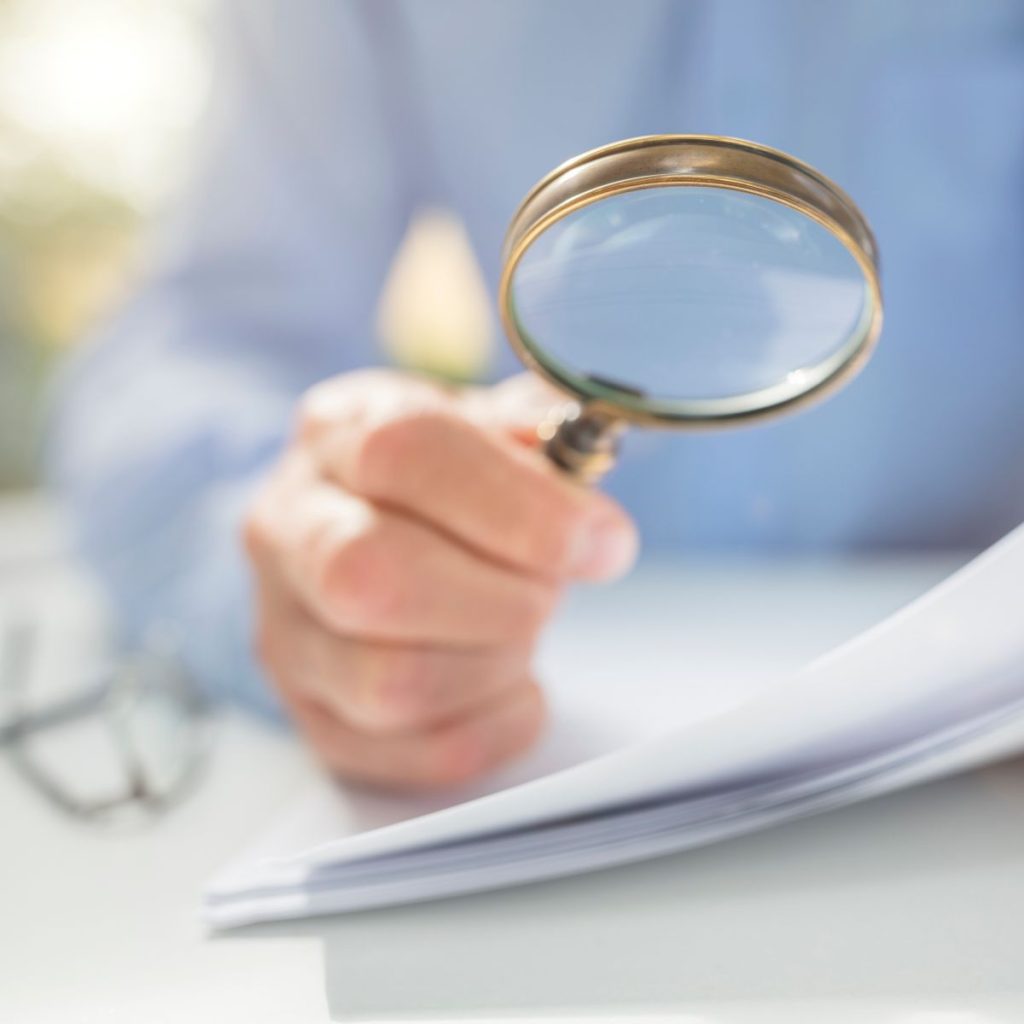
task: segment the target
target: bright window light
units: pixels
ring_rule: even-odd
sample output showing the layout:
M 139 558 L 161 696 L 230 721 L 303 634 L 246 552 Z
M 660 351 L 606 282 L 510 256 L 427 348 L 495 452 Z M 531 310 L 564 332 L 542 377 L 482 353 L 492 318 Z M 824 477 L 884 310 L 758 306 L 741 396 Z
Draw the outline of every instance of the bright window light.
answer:
M 194 121 L 206 91 L 206 68 L 198 19 L 201 0 L 11 0 L 0 9 L 0 116 L 56 156 L 69 169 L 96 186 L 118 193 L 143 206 L 162 195 L 173 179 L 182 136 Z

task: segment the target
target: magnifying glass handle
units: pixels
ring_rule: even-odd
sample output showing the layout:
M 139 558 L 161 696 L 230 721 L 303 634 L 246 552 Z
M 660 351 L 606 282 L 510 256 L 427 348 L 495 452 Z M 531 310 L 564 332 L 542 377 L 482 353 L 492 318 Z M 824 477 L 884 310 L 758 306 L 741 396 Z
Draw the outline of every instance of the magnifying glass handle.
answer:
M 538 429 L 538 434 L 544 446 L 545 453 L 551 461 L 576 481 L 589 486 L 597 483 L 613 467 L 618 455 L 620 438 L 625 428 L 625 422 L 604 412 L 574 402 L 570 402 L 554 410 Z

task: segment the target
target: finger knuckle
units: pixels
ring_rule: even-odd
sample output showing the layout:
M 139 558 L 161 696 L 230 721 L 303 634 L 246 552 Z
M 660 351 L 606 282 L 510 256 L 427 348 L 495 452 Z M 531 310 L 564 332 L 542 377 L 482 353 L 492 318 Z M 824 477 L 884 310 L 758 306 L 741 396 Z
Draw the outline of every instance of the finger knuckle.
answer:
M 449 733 L 435 741 L 427 756 L 424 771 L 425 778 L 431 785 L 450 786 L 468 782 L 481 774 L 487 766 L 487 754 L 476 730 L 464 728 Z
M 403 588 L 402 573 L 379 526 L 370 526 L 336 543 L 323 560 L 320 588 L 326 603 L 335 613 L 341 626 L 356 633 L 383 630 L 394 620 L 401 607 Z
M 253 650 L 260 664 L 276 676 L 280 661 L 280 645 L 276 631 L 272 627 L 268 617 L 262 614 L 257 619 L 252 636 Z
M 358 397 L 369 389 L 381 387 L 392 375 L 386 371 L 368 369 L 349 373 L 327 379 L 314 385 L 303 394 L 297 403 L 294 420 L 294 434 L 302 442 L 315 442 L 327 431 L 336 427 L 347 419 L 356 416 L 361 403 Z
M 331 385 L 326 381 L 313 386 L 300 398 L 295 410 L 294 423 L 294 436 L 303 441 L 311 441 L 320 436 L 328 419 L 327 411 Z
M 547 622 L 555 610 L 559 596 L 556 587 L 539 583 L 522 588 L 518 598 L 510 607 L 507 621 L 508 639 L 521 639 L 532 640 Z
M 240 531 L 243 548 L 251 560 L 257 561 L 263 558 L 274 545 L 274 532 L 269 518 L 266 514 L 261 502 L 257 501 L 243 515 L 240 525 Z
M 537 567 L 548 576 L 560 576 L 567 570 L 574 557 L 577 540 L 583 527 L 582 516 L 574 510 L 552 502 L 548 507 L 543 508 L 525 533 L 523 539 L 524 557 L 529 564 Z
M 445 440 L 457 426 L 455 413 L 435 404 L 419 404 L 413 407 L 397 411 L 366 428 L 358 444 L 351 468 L 352 487 L 368 495 L 390 492 L 396 479 L 408 479 L 410 474 L 415 474 L 422 461 L 422 453 L 433 447 L 445 444 Z
M 404 731 L 424 724 L 429 720 L 432 702 L 430 695 L 430 670 L 428 657 L 418 652 L 395 651 L 375 652 L 366 668 L 361 682 L 358 714 L 365 727 L 386 732 Z

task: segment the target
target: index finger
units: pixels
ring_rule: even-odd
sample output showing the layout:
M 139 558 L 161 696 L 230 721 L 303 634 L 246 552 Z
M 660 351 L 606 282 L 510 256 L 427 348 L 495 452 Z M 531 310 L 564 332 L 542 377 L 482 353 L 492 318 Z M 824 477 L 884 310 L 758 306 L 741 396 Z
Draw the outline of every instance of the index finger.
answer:
M 606 495 L 581 488 L 564 477 L 540 455 L 497 430 L 489 430 L 468 418 L 449 395 L 415 384 L 415 392 L 405 392 L 406 381 L 378 379 L 358 389 L 339 379 L 333 392 L 319 396 L 304 431 L 321 471 L 348 491 L 373 501 L 393 506 L 424 521 L 492 559 L 531 574 L 560 578 L 605 579 L 624 572 L 634 560 L 637 544 L 635 529 L 626 513 Z

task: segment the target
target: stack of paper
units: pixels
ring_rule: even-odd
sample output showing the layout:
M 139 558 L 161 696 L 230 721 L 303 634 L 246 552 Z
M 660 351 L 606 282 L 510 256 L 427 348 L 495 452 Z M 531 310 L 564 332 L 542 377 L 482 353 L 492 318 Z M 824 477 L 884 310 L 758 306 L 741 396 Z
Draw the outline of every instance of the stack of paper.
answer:
M 491 888 L 618 864 L 699 845 L 957 771 L 1024 749 L 1024 617 L 1019 604 L 1024 572 L 1024 531 L 1022 527 L 901 611 L 790 676 L 667 733 L 649 736 L 614 752 L 483 797 L 423 813 L 422 804 L 390 801 L 380 827 L 366 827 L 358 794 L 339 799 L 330 783 L 214 879 L 206 892 L 205 917 L 216 928 L 260 920 L 344 911 Z

